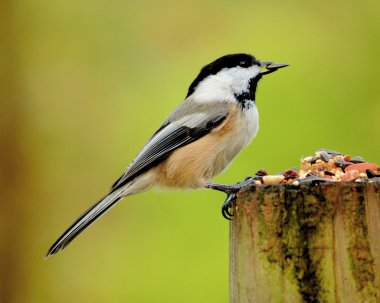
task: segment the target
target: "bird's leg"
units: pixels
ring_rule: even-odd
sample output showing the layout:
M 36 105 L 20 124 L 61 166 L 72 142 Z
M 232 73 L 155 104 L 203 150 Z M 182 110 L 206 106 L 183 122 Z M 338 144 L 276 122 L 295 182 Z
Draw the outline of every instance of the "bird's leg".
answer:
M 234 185 L 224 184 L 215 183 L 211 182 L 207 182 L 205 185 L 205 188 L 213 189 L 216 190 L 221 191 L 227 194 L 227 199 L 223 202 L 222 207 L 222 213 L 223 217 L 231 221 L 234 214 L 229 211 L 234 208 L 234 201 L 235 203 L 237 197 L 236 194 L 241 188 L 251 183 L 253 178 L 249 177 L 248 176 L 245 180 Z

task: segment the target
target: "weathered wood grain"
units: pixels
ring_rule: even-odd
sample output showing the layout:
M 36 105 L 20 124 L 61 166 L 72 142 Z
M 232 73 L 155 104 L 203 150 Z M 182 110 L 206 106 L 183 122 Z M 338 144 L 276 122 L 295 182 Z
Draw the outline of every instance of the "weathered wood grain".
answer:
M 232 303 L 308 302 L 342 302 L 346 303 L 371 302 L 380 302 L 380 186 L 378 182 L 370 183 L 340 182 L 325 184 L 303 184 L 297 187 L 288 184 L 251 186 L 241 191 L 238 195 L 236 215 L 230 226 L 230 297 Z

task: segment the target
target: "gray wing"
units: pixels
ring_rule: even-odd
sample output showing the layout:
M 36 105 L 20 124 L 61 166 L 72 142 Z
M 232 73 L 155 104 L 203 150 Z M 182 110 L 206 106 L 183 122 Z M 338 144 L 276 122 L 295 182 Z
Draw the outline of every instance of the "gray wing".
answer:
M 222 123 L 226 118 L 228 114 L 228 105 L 221 103 L 212 103 L 205 105 L 197 105 L 186 99 L 165 121 L 156 133 L 149 140 L 123 174 L 111 187 L 111 192 L 120 188 L 140 174 L 157 165 L 167 158 L 174 150 L 197 140 L 207 134 Z
M 91 224 L 112 207 L 122 197 L 123 189 L 123 185 L 145 171 L 161 162 L 167 157 L 176 149 L 192 142 L 207 134 L 224 121 L 228 114 L 228 108 L 226 104 L 220 104 L 216 105 L 212 108 L 207 108 L 207 106 L 194 106 L 194 102 L 188 102 L 185 100 L 168 118 L 155 134 L 150 139 L 121 177 L 116 181 L 107 195 L 97 203 L 90 208 L 67 229 L 50 248 L 46 256 L 52 255 L 64 248 L 84 230 Z

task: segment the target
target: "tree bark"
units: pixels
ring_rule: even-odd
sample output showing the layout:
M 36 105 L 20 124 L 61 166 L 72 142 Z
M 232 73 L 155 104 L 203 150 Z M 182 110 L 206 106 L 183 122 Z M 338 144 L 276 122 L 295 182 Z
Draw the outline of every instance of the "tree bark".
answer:
M 380 302 L 380 182 L 358 182 L 323 183 L 315 184 L 310 183 L 294 186 L 290 184 L 251 186 L 238 194 L 236 214 L 230 226 L 230 298 L 232 303 L 307 302 Z

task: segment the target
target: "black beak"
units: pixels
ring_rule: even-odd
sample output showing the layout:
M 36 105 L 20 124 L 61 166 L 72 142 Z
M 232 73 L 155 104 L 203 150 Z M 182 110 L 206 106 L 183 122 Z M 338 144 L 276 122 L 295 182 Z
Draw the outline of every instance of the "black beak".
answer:
M 266 62 L 262 61 L 264 62 L 260 62 L 260 67 L 264 68 L 266 69 L 262 71 L 261 70 L 260 75 L 266 75 L 271 73 L 277 70 L 278 69 L 288 66 L 288 64 L 284 63 L 276 63 L 278 64 L 271 62 Z

